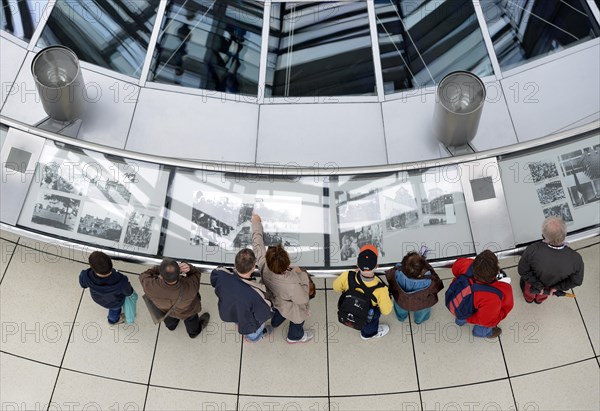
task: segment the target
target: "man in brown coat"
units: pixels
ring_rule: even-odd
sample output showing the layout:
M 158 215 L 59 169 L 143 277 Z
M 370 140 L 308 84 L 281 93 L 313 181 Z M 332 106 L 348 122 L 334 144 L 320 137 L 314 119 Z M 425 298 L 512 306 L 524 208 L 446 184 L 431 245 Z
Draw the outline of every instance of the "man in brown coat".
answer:
M 192 338 L 197 337 L 209 321 L 209 313 L 204 313 L 200 318 L 198 314 L 201 310 L 201 301 L 199 293 L 200 279 L 201 272 L 195 267 L 187 263 L 179 263 L 166 257 L 160 264 L 142 273 L 139 278 L 145 293 L 152 302 L 162 311 L 166 313 L 173 308 L 170 314 L 164 321 L 166 327 L 171 331 L 176 328 L 180 320 L 183 320 L 188 334 Z

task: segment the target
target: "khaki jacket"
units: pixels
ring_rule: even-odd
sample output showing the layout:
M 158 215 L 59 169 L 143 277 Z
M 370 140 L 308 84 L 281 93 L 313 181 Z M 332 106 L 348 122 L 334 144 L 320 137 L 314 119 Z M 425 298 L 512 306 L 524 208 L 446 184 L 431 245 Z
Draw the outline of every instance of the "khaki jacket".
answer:
M 145 293 L 156 306 L 165 313 L 176 303 L 179 295 L 180 288 L 183 288 L 182 299 L 169 316 L 177 319 L 184 320 L 193 315 L 201 312 L 202 307 L 199 293 L 200 277 L 201 273 L 200 270 L 190 264 L 190 270 L 185 277 L 181 275 L 178 282 L 173 285 L 166 284 L 163 279 L 159 277 L 159 273 L 158 266 L 148 269 L 140 275 L 139 279 Z
M 282 316 L 294 323 L 299 324 L 303 322 L 310 316 L 309 303 L 309 281 L 308 274 L 297 267 L 292 267 L 282 274 L 273 273 L 267 266 L 265 257 L 266 253 L 266 249 L 263 238 L 263 230 L 262 223 L 252 223 L 252 237 L 253 249 L 256 255 L 258 267 L 267 290 L 275 308 L 279 311 Z

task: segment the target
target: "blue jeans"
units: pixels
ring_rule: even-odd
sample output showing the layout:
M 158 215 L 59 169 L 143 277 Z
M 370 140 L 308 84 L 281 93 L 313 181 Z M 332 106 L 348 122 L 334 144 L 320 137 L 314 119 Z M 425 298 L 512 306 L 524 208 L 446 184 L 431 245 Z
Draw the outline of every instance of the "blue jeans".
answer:
M 371 308 L 369 314 L 369 321 L 361 330 L 361 335 L 366 338 L 372 337 L 378 333 L 379 321 L 381 315 L 381 311 L 378 307 L 376 308 Z
M 114 324 L 118 322 L 122 311 L 122 307 L 121 307 L 113 309 L 109 309 L 108 314 L 108 320 L 109 324 Z
M 413 311 L 414 318 L 416 324 L 420 324 L 429 319 L 430 315 L 431 308 L 425 308 L 417 311 Z M 402 322 L 408 317 L 409 311 L 402 309 L 394 300 L 394 309 L 397 319 Z
M 474 324 L 473 329 L 473 335 L 476 337 L 480 337 L 484 338 L 489 336 L 492 332 L 493 327 L 485 327 L 480 325 Z M 455 319 L 455 323 L 460 326 L 461 326 L 467 323 L 467 322 L 468 321 L 464 320 Z
M 252 342 L 256 342 L 260 340 L 263 336 L 263 331 L 265 327 L 265 326 L 264 322 L 255 332 L 250 334 L 246 334 L 245 337 L 248 340 Z
M 287 338 L 292 341 L 297 341 L 301 339 L 304 335 L 304 331 L 303 326 L 304 322 L 297 324 L 290 321 L 290 324 L 288 332 Z M 276 308 L 274 314 L 271 320 L 271 326 L 275 328 L 282 324 L 286 320 Z

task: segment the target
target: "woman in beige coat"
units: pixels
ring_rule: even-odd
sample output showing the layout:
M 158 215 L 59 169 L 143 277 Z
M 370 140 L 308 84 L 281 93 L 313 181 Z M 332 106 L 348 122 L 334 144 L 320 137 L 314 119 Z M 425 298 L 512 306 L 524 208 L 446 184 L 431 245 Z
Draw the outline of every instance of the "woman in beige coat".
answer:
M 304 343 L 310 341 L 314 336 L 314 332 L 304 330 L 303 326 L 306 319 L 310 314 L 309 307 L 309 281 L 308 274 L 297 267 L 291 267 L 289 256 L 281 244 L 266 249 L 263 238 L 263 229 L 260 216 L 253 214 L 252 219 L 252 238 L 254 253 L 256 254 L 258 267 L 275 309 L 271 322 L 271 327 L 278 327 L 287 319 L 291 321 L 287 337 L 287 343 Z

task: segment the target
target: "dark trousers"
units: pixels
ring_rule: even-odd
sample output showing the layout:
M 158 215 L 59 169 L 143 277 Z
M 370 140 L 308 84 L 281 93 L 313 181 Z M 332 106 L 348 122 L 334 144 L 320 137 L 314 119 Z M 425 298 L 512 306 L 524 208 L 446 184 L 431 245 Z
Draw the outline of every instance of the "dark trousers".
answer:
M 303 326 L 304 322 L 297 324 L 290 321 L 290 324 L 287 337 L 289 340 L 296 341 L 300 340 L 304 335 L 304 331 Z M 271 326 L 275 328 L 282 324 L 286 319 L 280 313 L 276 308 L 274 314 L 271 320 Z
M 380 316 L 381 312 L 379 308 L 372 308 L 372 315 L 370 311 L 369 315 L 370 319 L 368 323 L 361 329 L 361 335 L 366 338 L 372 337 L 378 333 L 379 321 Z
M 187 334 L 191 337 L 197 336 L 201 331 L 201 325 L 200 320 L 198 314 L 194 314 L 184 320 L 184 324 L 186 328 Z M 165 325 L 169 330 L 173 331 L 179 324 L 180 320 L 172 317 L 166 317 L 164 320 Z

